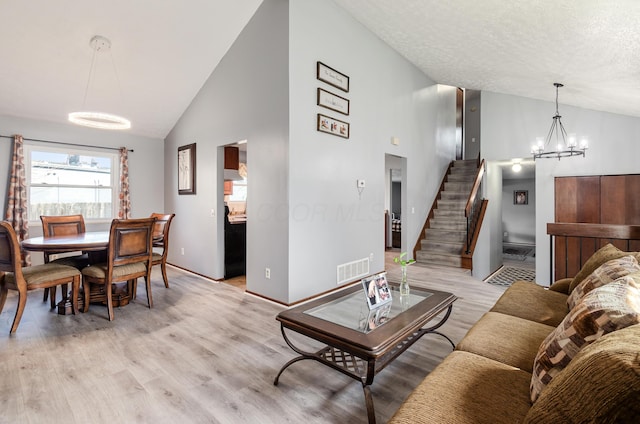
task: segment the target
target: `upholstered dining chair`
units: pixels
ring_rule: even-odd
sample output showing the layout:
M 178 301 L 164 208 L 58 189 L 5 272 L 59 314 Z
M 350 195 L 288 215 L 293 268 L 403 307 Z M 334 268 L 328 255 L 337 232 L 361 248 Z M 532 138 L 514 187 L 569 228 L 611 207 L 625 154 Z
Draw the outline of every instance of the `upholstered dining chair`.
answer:
M 44 237 L 74 235 L 87 232 L 86 231 L 83 215 L 80 214 L 76 215 L 54 216 L 40 216 L 42 224 Z M 88 253 L 84 253 L 62 257 L 53 261 L 59 264 L 72 266 L 78 269 L 82 269 L 89 264 Z M 55 308 L 55 300 L 56 288 L 52 287 L 49 289 L 44 289 L 43 300 L 46 301 L 50 291 L 51 293 L 51 308 Z M 44 263 L 50 263 L 50 255 L 62 253 L 60 252 L 44 252 Z M 63 298 L 66 293 L 67 288 L 63 285 Z
M 112 293 L 112 284 L 127 281 L 128 291 L 131 296 L 134 291 L 138 277 L 145 277 L 148 305 L 150 309 L 153 305 L 150 281 L 152 250 L 152 235 L 155 218 L 142 218 L 144 219 L 113 220 L 110 227 L 109 246 L 107 253 L 107 262 L 88 266 L 82 269 L 84 301 L 84 312 L 88 311 L 89 305 L 92 301 L 105 300 L 107 305 L 109 321 L 114 320 Z M 91 291 L 92 285 L 97 285 L 99 290 Z
M 80 270 L 70 266 L 54 263 L 50 263 L 26 267 L 22 267 L 21 263 L 22 255 L 19 243 L 14 228 L 7 222 L 3 220 L 0 224 L 0 312 L 2 311 L 7 298 L 8 290 L 10 289 L 18 291 L 18 304 L 10 333 L 14 333 L 17 329 L 25 308 L 27 297 L 27 292 L 32 290 L 70 284 L 72 285 L 72 310 L 75 315 L 78 308 L 78 297 L 81 278 Z
M 175 214 L 164 214 L 152 213 L 151 217 L 156 219 L 153 231 L 153 247 L 157 250 L 154 250 L 152 258 L 152 266 L 160 265 L 165 287 L 169 289 L 169 285 L 166 270 L 166 262 L 169 245 L 169 232 L 172 219 L 174 218 Z M 161 248 L 161 253 L 159 252 Z

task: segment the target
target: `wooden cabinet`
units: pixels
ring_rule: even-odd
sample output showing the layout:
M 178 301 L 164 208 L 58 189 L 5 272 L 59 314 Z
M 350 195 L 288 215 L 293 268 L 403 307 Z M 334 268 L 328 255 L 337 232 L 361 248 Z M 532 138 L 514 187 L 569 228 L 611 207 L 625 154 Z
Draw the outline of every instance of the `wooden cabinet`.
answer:
M 233 181 L 224 181 L 224 195 L 232 195 L 233 193 Z
M 239 148 L 230 146 L 226 146 L 224 149 L 224 169 L 230 169 L 239 170 Z
M 640 225 L 640 175 L 627 175 L 595 176 L 555 177 L 555 222 L 562 223 L 590 223 Z M 575 275 L 580 269 L 580 265 L 607 241 L 584 240 L 580 241 L 575 238 L 555 237 L 555 265 L 556 275 Z M 623 250 L 640 250 L 640 245 L 633 245 L 627 246 L 626 243 L 615 241 L 611 243 Z M 565 257 L 565 244 L 567 253 Z

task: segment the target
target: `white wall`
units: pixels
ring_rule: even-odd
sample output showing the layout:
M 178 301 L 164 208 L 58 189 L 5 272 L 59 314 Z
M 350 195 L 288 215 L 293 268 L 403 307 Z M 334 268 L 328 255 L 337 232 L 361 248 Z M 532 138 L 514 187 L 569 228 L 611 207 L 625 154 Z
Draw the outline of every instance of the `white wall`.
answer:
M 549 246 L 546 224 L 554 221 L 554 176 L 602 175 L 640 173 L 640 165 L 637 159 L 640 153 L 640 118 L 619 115 L 567 106 L 561 104 L 559 108 L 567 132 L 589 136 L 590 144 L 585 158 L 545 159 L 536 161 L 536 258 L 536 273 L 538 283 L 549 284 Z M 545 136 L 549 129 L 555 106 L 554 102 L 549 102 L 483 91 L 481 101 L 482 117 L 481 121 L 482 147 L 482 157 L 488 160 L 501 160 L 521 157 L 530 157 L 530 148 L 536 137 Z M 490 203 L 499 193 L 488 192 Z M 491 213 L 499 213 L 495 209 Z
M 534 177 L 527 179 L 503 179 L 502 190 L 503 201 L 502 204 L 502 233 L 506 232 L 508 236 L 502 238 L 504 242 L 535 245 L 535 210 L 536 204 L 535 181 Z M 524 205 L 514 204 L 513 198 L 515 191 L 525 190 L 528 191 L 528 204 Z
M 290 180 L 289 301 L 296 301 L 336 287 L 336 265 L 372 256 L 371 272 L 384 270 L 385 153 L 408 158 L 402 196 L 408 204 L 403 209 L 403 250 L 411 250 L 421 229 L 447 165 L 455 157 L 455 88 L 438 87 L 431 80 L 333 3 L 308 0 L 290 1 L 290 141 L 289 160 Z M 351 124 L 351 136 L 349 140 L 316 132 L 316 114 L 320 112 L 338 118 L 337 114 L 316 106 L 316 87 L 322 87 L 351 100 L 351 114 L 343 119 Z M 320 61 L 350 77 L 350 89 L 347 94 L 316 80 L 316 61 Z M 366 179 L 366 187 L 360 196 L 356 186 L 356 179 Z M 439 102 L 453 105 L 452 110 L 439 115 Z M 390 145 L 392 135 L 400 139 L 400 146 Z
M 0 115 L 0 135 L 10 135 L 19 134 L 26 138 L 48 140 L 73 144 L 81 144 L 102 147 L 118 148 L 123 146 L 135 151 L 128 154 L 132 217 L 148 217 L 152 212 L 165 212 L 163 187 L 164 179 L 163 170 L 161 165 L 164 161 L 163 143 L 162 139 L 156 139 L 129 134 L 125 132 L 101 130 L 64 124 Z M 3 200 L 1 216 L 5 218 L 8 180 L 13 144 L 12 139 L 0 138 L 0 196 Z M 42 234 L 41 222 L 32 222 L 30 226 L 30 236 L 38 236 Z M 109 229 L 109 222 L 95 224 L 88 222 L 87 227 L 88 231 Z M 33 254 L 33 263 L 41 263 L 41 254 Z

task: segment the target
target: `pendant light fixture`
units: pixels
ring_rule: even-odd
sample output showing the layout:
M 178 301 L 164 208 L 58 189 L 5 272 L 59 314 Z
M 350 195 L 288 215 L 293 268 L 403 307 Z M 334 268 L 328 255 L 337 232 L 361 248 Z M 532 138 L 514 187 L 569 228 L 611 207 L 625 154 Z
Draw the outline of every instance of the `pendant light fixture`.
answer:
M 97 54 L 110 53 L 111 48 L 111 44 L 110 40 L 100 35 L 96 35 L 90 39 L 90 45 L 93 50 L 93 54 L 88 78 L 85 90 L 83 104 L 83 111 L 70 113 L 68 117 L 71 122 L 78 125 L 102 129 L 116 129 L 121 130 L 131 128 L 131 122 L 127 119 L 117 115 L 94 111 L 86 111 L 85 107 L 89 90 L 92 82 Z M 118 85 L 119 90 L 120 86 L 113 56 L 111 56 L 115 77 Z
M 560 83 L 554 83 L 556 90 L 556 110 L 551 127 L 546 138 L 538 137 L 536 143 L 532 147 L 532 151 L 534 159 L 543 158 L 558 158 L 576 156 L 580 155 L 584 157 L 588 146 L 588 142 L 586 138 L 581 139 L 579 146 L 575 134 L 567 134 L 561 120 L 561 116 L 558 110 L 558 89 L 564 86 Z M 545 151 L 550 146 L 555 146 L 555 150 Z

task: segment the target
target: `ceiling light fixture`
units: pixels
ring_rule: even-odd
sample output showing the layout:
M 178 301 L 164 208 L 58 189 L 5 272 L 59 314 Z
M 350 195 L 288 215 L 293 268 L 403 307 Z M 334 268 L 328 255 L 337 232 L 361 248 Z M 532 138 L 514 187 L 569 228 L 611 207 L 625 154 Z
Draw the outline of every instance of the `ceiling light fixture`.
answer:
M 72 112 L 68 116 L 69 121 L 75 124 L 94 128 L 105 129 L 114 129 L 119 130 L 131 128 L 131 122 L 127 119 L 117 115 L 107 113 L 91 111 Z M 83 105 L 84 110 L 93 75 L 96 54 L 102 52 L 110 52 L 111 47 L 111 43 L 107 38 L 97 35 L 90 39 L 90 45 L 94 51 L 84 96 Z M 112 55 L 111 57 L 114 71 L 118 86 L 120 88 L 118 77 Z
M 551 127 L 545 140 L 541 137 L 537 137 L 537 142 L 532 147 L 532 151 L 534 159 L 543 158 L 558 158 L 575 156 L 582 155 L 584 158 L 588 145 L 588 140 L 582 137 L 579 148 L 575 134 L 567 134 L 561 121 L 561 116 L 558 110 L 558 89 L 564 85 L 560 83 L 554 83 L 556 90 L 556 111 Z M 554 139 L 556 149 L 552 151 L 544 151 L 550 144 Z

